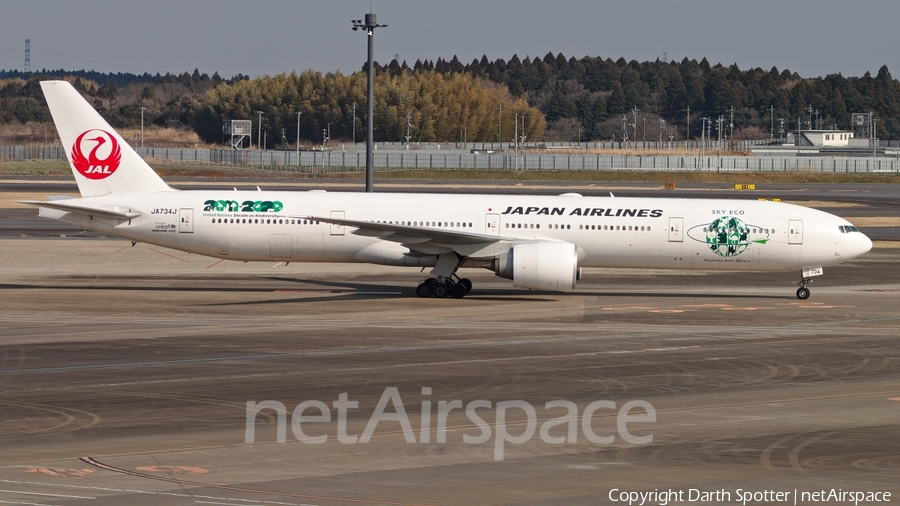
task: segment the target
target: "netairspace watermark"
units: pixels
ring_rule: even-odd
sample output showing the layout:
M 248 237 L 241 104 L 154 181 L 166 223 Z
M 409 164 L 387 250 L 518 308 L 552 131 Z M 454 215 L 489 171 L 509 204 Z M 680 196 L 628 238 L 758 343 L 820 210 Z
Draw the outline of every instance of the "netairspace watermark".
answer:
M 629 424 L 656 423 L 656 411 L 650 403 L 642 400 L 631 400 L 620 407 L 612 400 L 597 400 L 586 405 L 579 415 L 579 408 L 573 401 L 555 400 L 544 403 L 544 410 L 562 413 L 557 417 L 544 420 L 538 428 L 537 411 L 531 403 L 521 400 L 510 400 L 493 403 L 489 400 L 473 400 L 464 406 L 462 400 L 438 401 L 436 407 L 436 429 L 432 421 L 432 400 L 423 400 L 420 407 L 420 427 L 415 432 L 397 387 L 387 387 L 384 391 L 361 435 L 349 435 L 347 431 L 348 410 L 358 409 L 359 403 L 348 398 L 348 393 L 341 393 L 331 406 L 319 400 L 306 400 L 297 405 L 290 416 L 290 427 L 295 439 L 307 444 L 323 444 L 330 438 L 327 434 L 307 435 L 308 424 L 333 422 L 332 409 L 336 410 L 336 439 L 342 444 L 362 444 L 369 443 L 380 423 L 393 422 L 398 424 L 407 443 L 430 443 L 433 430 L 436 443 L 447 443 L 447 420 L 452 411 L 461 410 L 480 432 L 476 435 L 462 434 L 462 442 L 473 445 L 489 443 L 493 437 L 494 460 L 502 461 L 506 444 L 520 445 L 532 440 L 536 433 L 544 443 L 553 445 L 577 443 L 579 428 L 585 440 L 598 445 L 612 445 L 617 439 L 615 434 L 597 434 L 594 429 L 593 418 L 615 413 L 617 434 L 622 441 L 636 445 L 649 444 L 653 439 L 652 435 L 636 436 L 629 432 Z M 246 407 L 245 443 L 255 443 L 256 418 L 263 410 L 273 410 L 277 416 L 276 441 L 282 443 L 287 441 L 287 410 L 282 402 L 269 400 L 261 402 L 247 401 Z M 495 410 L 493 426 L 483 419 L 479 410 Z M 513 429 L 507 427 L 508 415 L 524 415 L 524 421 L 510 422 Z M 423 396 L 431 395 L 431 387 L 421 388 Z M 554 433 L 550 434 L 552 429 L 563 426 Z
M 891 503 L 891 492 L 877 491 L 856 491 L 839 489 L 805 490 L 760 490 L 752 491 L 739 488 L 732 491 L 722 489 L 711 491 L 703 491 L 695 488 L 679 489 L 628 491 L 612 488 L 607 496 L 611 502 L 626 504 L 630 506 L 667 506 L 671 504 L 738 504 L 745 506 L 756 504 L 772 504 L 782 503 L 796 505 L 800 503 L 862 504 Z

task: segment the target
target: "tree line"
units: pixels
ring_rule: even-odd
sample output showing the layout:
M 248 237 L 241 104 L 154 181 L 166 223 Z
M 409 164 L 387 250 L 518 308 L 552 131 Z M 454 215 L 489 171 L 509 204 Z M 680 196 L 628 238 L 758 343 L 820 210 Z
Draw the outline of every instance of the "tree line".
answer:
M 444 74 L 429 72 L 393 74 L 381 72 L 376 74 L 374 100 L 374 137 L 376 141 L 401 142 L 409 135 L 411 142 L 512 141 L 518 117 L 519 134 L 538 139 L 544 128 L 544 116 L 524 99 L 513 97 L 504 86 L 465 74 Z M 320 143 L 326 138 L 363 141 L 365 135 L 366 75 L 362 72 L 345 75 L 338 72 L 325 74 L 309 71 L 265 77 L 214 88 L 195 103 L 191 125 L 200 136 L 210 142 L 220 141 L 222 119 L 261 119 L 268 139 L 281 141 L 281 128 L 285 130 L 286 145 L 294 142 L 299 119 L 301 139 Z
M 706 59 L 665 62 L 586 57 L 579 59 L 549 53 L 542 58 L 476 59 L 464 65 L 458 58 L 417 61 L 412 67 L 394 60 L 384 66 L 376 63 L 375 138 L 380 141 L 402 141 L 407 134 L 407 114 L 412 141 L 511 141 L 517 114 L 524 115 L 527 140 L 621 140 L 625 130 L 636 131 L 639 118 L 661 124 L 671 125 L 680 140 L 688 133 L 688 112 L 690 108 L 690 137 L 699 137 L 702 118 L 734 117 L 735 130 L 750 129 L 767 136 L 773 121 L 777 132 L 781 118 L 786 129 L 830 128 L 849 129 L 853 112 L 873 112 L 878 121 L 879 138 L 900 139 L 900 85 L 883 65 L 875 76 L 847 77 L 838 74 L 806 79 L 788 70 L 741 69 L 736 65 L 711 65 Z M 221 122 L 225 119 L 259 119 L 255 111 L 263 111 L 262 124 L 271 145 L 296 138 L 297 112 L 301 113 L 300 136 L 306 142 L 321 142 L 324 130 L 333 139 L 363 139 L 365 115 L 365 72 L 347 74 L 309 71 L 250 79 L 240 75 L 228 80 L 195 72 L 179 75 L 65 74 L 115 126 L 133 126 L 140 121 L 140 107 L 145 107 L 145 120 L 158 125 L 191 127 L 207 142 L 221 142 Z M 45 77 L 0 74 L 0 122 L 50 121 L 36 82 Z
M 580 59 L 549 53 L 542 58 L 520 60 L 516 54 L 507 61 L 500 59 L 489 61 L 486 56 L 463 65 L 455 56 L 452 60 L 418 61 L 411 68 L 393 61 L 383 69 L 389 73 L 433 71 L 444 74 L 463 73 L 486 78 L 507 86 L 513 96 L 524 96 L 544 113 L 551 128 L 557 120 L 576 118 L 588 138 L 609 138 L 612 131 L 621 131 L 621 118 L 635 109 L 680 125 L 682 136 L 686 131 L 688 107 L 692 118 L 692 137 L 700 134 L 700 118 L 734 117 L 736 128 L 755 127 L 768 134 L 773 118 L 777 130 L 780 118 L 785 120 L 785 129 L 796 129 L 799 121 L 803 122 L 802 127 L 850 129 L 851 113 L 873 112 L 879 120 L 879 138 L 900 138 L 900 84 L 892 78 L 887 66 L 882 66 L 874 78 L 868 71 L 861 77 L 847 77 L 837 74 L 814 78 L 804 78 L 788 70 L 754 68 L 741 71 L 736 63 L 729 66 L 711 65 L 706 58 L 666 62 L 658 60 L 641 62 L 588 56 Z

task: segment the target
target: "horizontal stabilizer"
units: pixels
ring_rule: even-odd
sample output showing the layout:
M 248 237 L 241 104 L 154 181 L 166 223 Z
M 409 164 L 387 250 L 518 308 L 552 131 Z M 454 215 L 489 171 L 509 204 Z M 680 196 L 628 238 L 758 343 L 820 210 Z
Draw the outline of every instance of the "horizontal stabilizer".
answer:
M 107 209 L 90 207 L 71 203 L 63 203 L 66 201 L 19 201 L 19 203 L 58 210 L 78 214 L 87 215 L 92 217 L 113 219 L 128 220 L 138 217 L 142 213 L 134 211 L 124 211 Z

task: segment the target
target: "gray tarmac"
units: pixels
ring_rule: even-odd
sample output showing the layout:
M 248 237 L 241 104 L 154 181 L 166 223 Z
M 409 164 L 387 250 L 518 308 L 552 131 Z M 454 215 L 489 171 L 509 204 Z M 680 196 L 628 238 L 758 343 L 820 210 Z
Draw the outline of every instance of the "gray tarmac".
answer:
M 900 493 L 900 242 L 878 242 L 871 253 L 815 277 L 810 300 L 795 299 L 796 273 L 726 273 L 589 269 L 573 294 L 541 293 L 518 289 L 487 271 L 465 271 L 476 287 L 465 299 L 417 299 L 412 290 L 423 274 L 413 269 L 327 264 L 247 264 L 217 260 L 56 227 L 27 209 L 0 209 L 0 416 L 0 505 L 350 505 L 354 504 L 551 505 L 623 504 L 619 492 L 674 491 L 683 495 L 668 504 L 689 504 L 691 490 L 711 493 L 704 504 L 741 504 L 737 493 L 847 491 Z M 861 198 L 849 187 L 818 190 L 812 200 L 863 204 L 831 209 L 841 216 L 896 217 L 891 188 L 873 189 Z M 387 403 L 387 415 L 403 406 L 410 427 L 386 418 L 366 430 L 381 398 L 395 388 L 399 403 Z M 331 422 L 317 424 L 292 415 L 304 401 L 321 401 L 331 410 Z M 474 419 L 458 408 L 446 415 L 446 431 L 439 430 L 439 402 L 490 402 Z M 342 394 L 359 405 L 347 411 L 346 438 L 339 437 L 337 401 Z M 523 401 L 535 407 L 533 426 L 523 409 L 508 408 L 499 427 L 497 402 Z M 284 406 L 283 418 L 272 408 L 248 417 L 248 402 Z M 497 445 L 498 427 L 520 442 Z M 795 504 L 846 504 L 801 496 Z M 749 504 L 791 504 L 762 495 Z M 643 406 L 630 411 L 636 422 L 618 417 L 634 401 Z M 482 432 L 477 416 L 488 425 L 489 439 L 472 442 Z M 568 400 L 574 413 L 545 403 Z

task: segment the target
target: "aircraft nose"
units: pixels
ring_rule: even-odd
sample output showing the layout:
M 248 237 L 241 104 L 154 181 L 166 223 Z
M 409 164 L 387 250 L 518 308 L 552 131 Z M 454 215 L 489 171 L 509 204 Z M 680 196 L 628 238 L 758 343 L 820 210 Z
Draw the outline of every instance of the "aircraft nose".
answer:
M 872 249 L 873 245 L 872 241 L 864 234 L 859 234 L 861 235 L 860 240 L 860 255 L 864 254 L 868 252 Z

